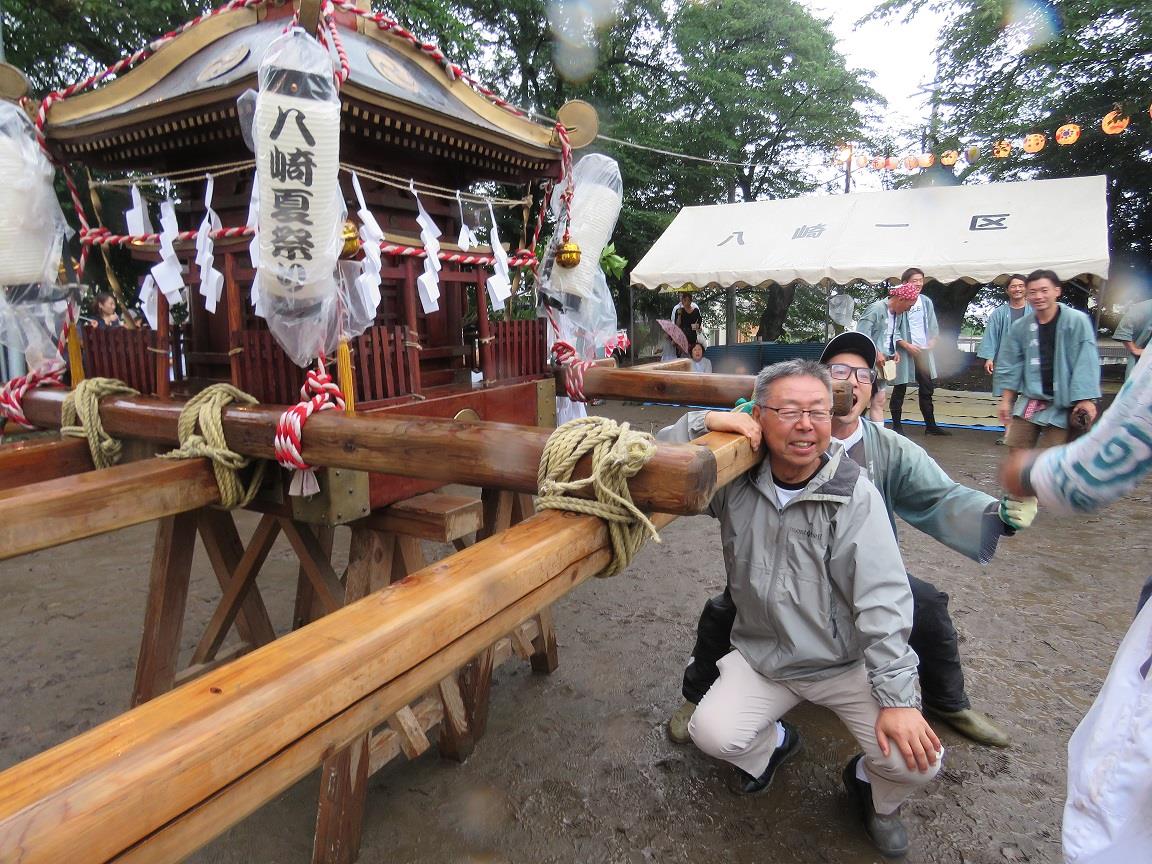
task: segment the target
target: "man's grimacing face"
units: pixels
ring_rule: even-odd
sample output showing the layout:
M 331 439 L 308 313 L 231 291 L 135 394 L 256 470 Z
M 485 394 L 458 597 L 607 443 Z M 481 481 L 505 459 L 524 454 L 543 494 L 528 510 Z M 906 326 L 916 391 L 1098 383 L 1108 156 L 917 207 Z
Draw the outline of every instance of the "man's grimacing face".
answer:
M 833 424 L 853 428 L 855 424 L 867 409 L 873 394 L 873 384 L 861 382 L 853 374 L 850 380 L 853 386 L 854 402 L 849 414 L 834 417 Z M 854 352 L 842 352 L 829 358 L 825 365 L 841 364 L 854 368 L 870 369 L 864 358 Z

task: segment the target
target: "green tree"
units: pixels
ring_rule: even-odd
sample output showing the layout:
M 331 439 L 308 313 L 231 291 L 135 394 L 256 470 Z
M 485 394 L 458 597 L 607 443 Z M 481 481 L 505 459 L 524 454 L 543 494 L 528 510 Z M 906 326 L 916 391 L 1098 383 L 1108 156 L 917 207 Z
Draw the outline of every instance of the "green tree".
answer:
M 1029 155 L 1016 148 L 1008 159 L 983 159 L 960 173 L 964 180 L 995 181 L 1055 178 L 1102 174 L 1108 177 L 1109 226 L 1113 253 L 1113 278 L 1152 259 L 1152 204 L 1146 192 L 1152 182 L 1152 165 L 1148 158 L 1150 126 L 1146 115 L 1152 84 L 1152 6 L 1143 0 L 1071 0 L 1015 5 L 999 0 L 887 0 L 873 14 L 898 20 L 926 8 L 947 15 L 938 46 L 938 148 L 977 143 L 987 151 L 994 141 L 1039 132 L 1048 134 L 1048 146 L 1038 154 Z M 1119 135 L 1104 135 L 1099 120 L 1116 106 L 1133 117 L 1130 129 Z M 1057 147 L 1052 135 L 1060 125 L 1077 122 L 1083 130 L 1078 144 Z M 981 286 L 958 287 L 950 323 L 958 327 L 960 317 Z M 1087 306 L 1087 286 L 1069 285 L 1073 304 Z M 1006 21 L 1006 14 L 1022 9 L 1020 17 Z

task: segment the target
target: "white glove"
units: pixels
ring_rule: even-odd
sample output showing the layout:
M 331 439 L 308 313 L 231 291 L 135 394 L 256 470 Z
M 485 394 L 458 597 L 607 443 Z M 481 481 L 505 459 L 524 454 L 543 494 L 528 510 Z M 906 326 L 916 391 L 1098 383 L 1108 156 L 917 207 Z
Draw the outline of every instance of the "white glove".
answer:
M 1034 520 L 1038 509 L 1038 503 L 1036 497 L 1028 497 L 1017 499 L 1006 495 L 1001 498 L 999 509 L 1000 519 L 1008 526 L 1016 530 L 1021 530 L 1030 527 Z

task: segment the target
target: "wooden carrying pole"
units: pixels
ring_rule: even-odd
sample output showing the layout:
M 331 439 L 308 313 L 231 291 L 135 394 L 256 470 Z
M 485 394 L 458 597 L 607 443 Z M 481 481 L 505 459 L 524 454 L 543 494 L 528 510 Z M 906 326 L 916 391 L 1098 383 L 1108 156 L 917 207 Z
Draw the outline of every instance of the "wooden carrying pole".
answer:
M 292 782 L 327 753 L 322 736 L 354 711 L 365 710 L 331 734 L 337 747 L 371 726 L 375 718 L 400 709 L 414 694 L 434 686 L 462 660 L 478 652 L 515 620 L 523 620 L 604 565 L 610 542 L 605 524 L 598 518 L 550 511 L 538 515 L 121 716 L 0 774 L 0 862 L 81 864 L 111 860 L 174 861 Z M 698 441 L 716 453 L 724 484 L 759 460 L 743 437 L 711 434 Z M 230 789 L 245 789 L 235 813 L 215 802 Z M 161 835 L 169 828 L 184 834 L 169 846 Z M 152 847 L 134 858 L 129 852 L 142 841 Z M 502 619 L 500 614 L 519 603 L 518 611 Z M 412 670 L 438 657 L 418 675 Z
M 500 423 L 476 422 L 462 423 L 451 420 L 398 416 L 390 412 L 347 416 L 337 411 L 315 412 L 304 427 L 302 457 L 311 464 L 377 472 L 528 493 L 537 492 L 537 467 L 551 430 Z M 716 481 L 715 458 L 706 449 L 683 445 L 659 445 L 655 457 L 629 484 L 636 505 L 658 512 L 685 514 L 701 512 L 713 493 Z M 101 402 L 100 416 L 105 430 L 116 438 L 142 438 L 176 445 L 177 420 L 183 403 L 144 398 L 108 397 Z M 223 428 L 229 448 L 246 456 L 274 459 L 273 440 L 277 422 L 285 407 L 260 405 L 224 409 Z M 64 394 L 41 388 L 25 395 L 23 407 L 29 421 L 40 427 L 58 427 Z M 590 458 L 577 465 L 576 477 L 589 475 Z
M 207 459 L 179 460 L 151 459 L 46 481 L 0 491 L 0 561 L 9 558 L 205 506 L 219 501 L 219 492 L 211 464 Z
M 0 445 L 0 491 L 93 470 L 88 441 L 78 438 L 65 438 L 52 440 L 29 440 Z
M 583 372 L 583 392 L 588 398 L 653 401 L 731 409 L 738 399 L 751 399 L 756 376 L 745 375 L 704 374 L 615 368 L 594 365 Z M 833 381 L 833 412 L 839 415 L 847 414 L 853 403 L 852 383 L 847 381 Z M 562 368 L 556 371 L 558 392 L 564 392 L 566 370 Z

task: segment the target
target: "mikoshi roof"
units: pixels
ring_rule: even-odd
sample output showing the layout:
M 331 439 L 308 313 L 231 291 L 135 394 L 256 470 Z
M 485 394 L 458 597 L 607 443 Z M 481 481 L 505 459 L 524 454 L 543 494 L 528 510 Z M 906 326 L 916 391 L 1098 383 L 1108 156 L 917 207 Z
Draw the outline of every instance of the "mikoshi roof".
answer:
M 256 87 L 256 74 L 267 46 L 283 32 L 293 7 L 266 5 L 231 10 L 196 23 L 127 72 L 95 89 L 58 101 L 49 109 L 45 133 L 50 147 L 65 159 L 112 168 L 128 168 L 197 159 L 196 152 L 230 146 L 241 147 L 235 100 L 244 90 Z M 559 173 L 560 151 L 550 128 L 498 106 L 461 80 L 453 80 L 442 66 L 407 41 L 350 12 L 336 10 L 335 19 L 351 69 L 342 89 L 342 135 L 350 144 L 378 148 L 389 144 L 424 151 L 430 156 L 474 166 L 478 173 L 526 178 Z
M 874 282 L 897 279 L 910 265 L 924 270 L 927 277 L 947 283 L 952 281 L 991 282 L 1010 274 L 1044 268 L 1053 270 L 1063 279 L 1089 274 L 1106 280 L 1109 266 L 1105 176 L 930 188 L 763 201 L 684 208 L 631 273 L 632 284 L 671 292 L 707 286 L 756 286 L 797 282 L 845 284 L 858 279 Z

